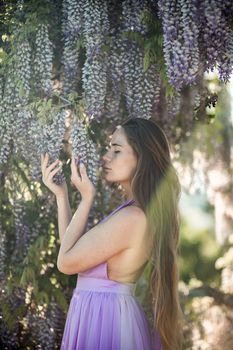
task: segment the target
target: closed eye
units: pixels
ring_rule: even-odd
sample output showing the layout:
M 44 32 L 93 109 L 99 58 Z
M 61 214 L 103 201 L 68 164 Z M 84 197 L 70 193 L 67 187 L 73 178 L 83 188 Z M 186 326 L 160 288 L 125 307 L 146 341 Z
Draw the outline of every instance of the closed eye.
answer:
M 114 153 L 119 153 L 121 151 L 114 151 Z

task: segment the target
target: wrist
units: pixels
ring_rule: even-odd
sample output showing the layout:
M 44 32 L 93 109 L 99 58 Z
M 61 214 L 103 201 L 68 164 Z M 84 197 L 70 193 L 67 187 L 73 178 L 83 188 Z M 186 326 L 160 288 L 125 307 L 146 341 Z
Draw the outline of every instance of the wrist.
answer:
M 83 202 L 91 204 L 93 203 L 94 199 L 95 196 L 93 195 L 91 195 L 87 197 L 82 197 L 81 200 Z
M 56 195 L 56 198 L 57 202 L 66 200 L 68 197 L 68 192 L 67 191 L 63 193 L 61 193 Z

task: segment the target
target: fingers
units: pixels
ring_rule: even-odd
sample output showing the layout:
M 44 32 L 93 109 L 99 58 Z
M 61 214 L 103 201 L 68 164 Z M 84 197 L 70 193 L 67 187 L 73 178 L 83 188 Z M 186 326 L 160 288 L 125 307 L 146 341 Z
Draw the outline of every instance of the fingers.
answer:
M 79 156 L 76 157 L 76 159 L 77 163 L 76 164 L 74 156 L 72 153 L 71 162 L 71 167 L 74 169 L 76 169 L 76 167 L 79 160 Z
M 41 164 L 42 174 L 44 174 L 46 167 L 48 163 L 49 155 L 47 152 L 45 155 L 41 154 Z
M 81 159 L 80 161 L 80 156 L 77 156 L 76 159 L 72 153 L 71 164 L 71 171 L 72 175 L 71 176 L 71 180 L 72 182 L 79 181 L 83 182 L 85 181 L 85 177 L 86 173 L 82 166 L 81 167 L 82 161 Z M 79 163 L 79 167 L 78 165 Z
M 41 169 L 43 174 L 44 168 L 44 161 L 45 157 L 44 154 L 41 154 Z
M 86 168 L 83 162 L 81 160 L 79 168 L 80 170 L 80 172 L 82 176 L 83 178 L 83 176 L 86 177 L 87 173 L 86 172 Z
M 52 169 L 54 169 L 57 164 L 58 164 L 59 160 L 58 158 L 57 160 L 55 160 L 52 164 L 51 162 L 50 166 L 45 169 L 44 175 L 45 177 L 49 176 L 50 173 Z
M 41 166 L 43 178 L 45 179 L 49 176 L 52 169 L 58 164 L 59 160 L 60 159 L 56 159 L 52 164 L 51 162 L 50 166 L 46 167 L 48 163 L 49 158 L 49 154 L 47 153 L 46 152 L 45 157 L 42 153 L 41 156 Z M 59 166 L 58 171 L 60 168 Z
M 60 166 L 54 169 L 54 170 L 49 173 L 48 178 L 52 179 L 55 174 L 62 168 Z
M 82 183 L 86 183 L 88 180 L 88 178 L 85 165 L 84 164 L 81 160 L 80 162 L 79 169 L 80 175 L 79 179 L 82 180 Z
M 77 165 L 79 160 L 79 156 L 76 157 L 76 162 L 74 156 L 72 153 L 71 164 L 71 170 L 73 174 L 77 173 L 77 174 L 80 178 L 79 170 L 78 172 Z

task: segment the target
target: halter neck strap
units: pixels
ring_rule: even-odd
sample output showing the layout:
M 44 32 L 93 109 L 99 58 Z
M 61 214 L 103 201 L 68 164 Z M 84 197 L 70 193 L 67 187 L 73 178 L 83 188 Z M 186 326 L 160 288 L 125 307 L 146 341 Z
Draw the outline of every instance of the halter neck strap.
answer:
M 103 221 L 108 218 L 108 217 L 112 215 L 119 210 L 124 207 L 128 205 L 130 205 L 136 201 L 133 199 L 129 199 L 131 200 L 127 200 L 120 205 L 116 208 L 109 214 L 100 221 Z

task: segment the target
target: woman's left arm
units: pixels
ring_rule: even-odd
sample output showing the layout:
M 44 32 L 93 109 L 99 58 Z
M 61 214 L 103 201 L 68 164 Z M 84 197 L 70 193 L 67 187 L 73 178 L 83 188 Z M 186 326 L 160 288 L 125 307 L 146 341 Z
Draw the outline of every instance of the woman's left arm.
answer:
M 60 268 L 60 263 L 63 259 L 64 255 L 71 249 L 84 233 L 86 227 L 89 214 L 91 208 L 93 203 L 94 197 L 91 196 L 90 198 L 81 199 L 81 201 L 68 226 L 65 233 L 61 243 L 58 255 L 57 262 L 57 266 L 59 270 Z
M 91 209 L 96 192 L 96 190 L 94 186 L 88 177 L 85 165 L 80 163 L 79 172 L 73 156 L 72 155 L 71 168 L 71 180 L 73 184 L 79 191 L 81 195 L 81 201 L 68 226 L 65 233 L 61 243 L 59 253 L 58 252 L 57 265 L 59 271 L 65 256 L 73 247 L 84 233 L 87 223 L 90 210 Z

